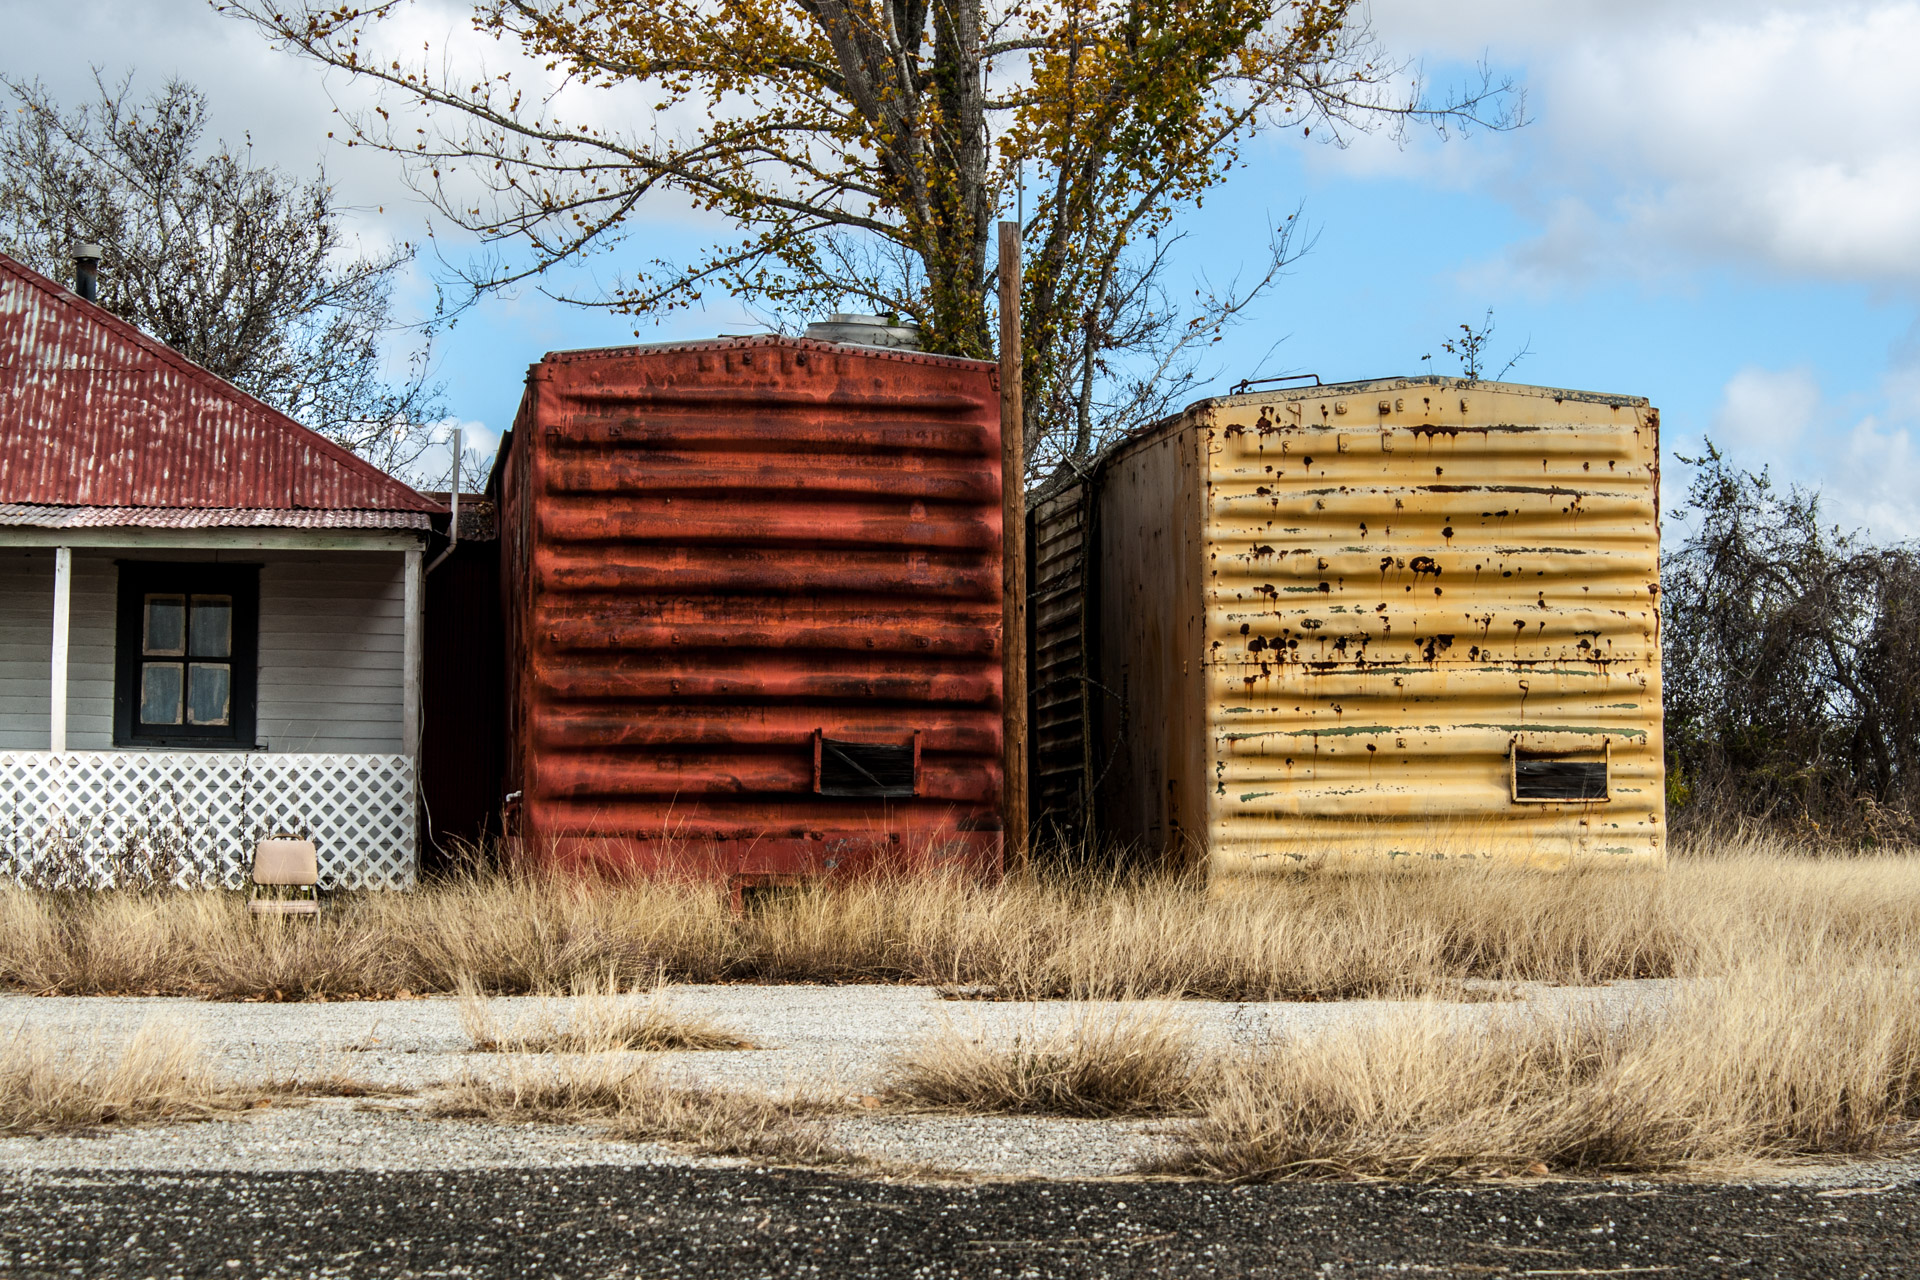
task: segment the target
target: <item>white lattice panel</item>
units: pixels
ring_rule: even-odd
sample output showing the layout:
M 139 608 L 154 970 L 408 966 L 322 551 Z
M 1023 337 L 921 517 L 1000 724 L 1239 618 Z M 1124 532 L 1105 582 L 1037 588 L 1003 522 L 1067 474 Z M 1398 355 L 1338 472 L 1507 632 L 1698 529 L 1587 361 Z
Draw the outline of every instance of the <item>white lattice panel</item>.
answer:
M 411 888 L 416 872 L 415 776 L 412 761 L 400 755 L 116 751 L 112 752 L 0 752 L 0 857 L 12 877 L 102 888 L 164 879 L 180 885 L 243 885 L 255 840 L 286 832 L 312 838 L 318 847 L 322 885 L 331 888 Z

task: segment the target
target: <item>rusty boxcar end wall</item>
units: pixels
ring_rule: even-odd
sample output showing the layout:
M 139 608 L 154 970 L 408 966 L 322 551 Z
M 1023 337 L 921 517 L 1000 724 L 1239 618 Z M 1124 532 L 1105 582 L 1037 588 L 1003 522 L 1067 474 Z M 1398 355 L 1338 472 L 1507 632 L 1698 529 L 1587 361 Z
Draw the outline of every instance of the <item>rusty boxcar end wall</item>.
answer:
M 535 367 L 499 471 L 508 661 L 509 779 L 522 846 L 534 857 L 746 880 L 954 863 L 992 872 L 1001 864 L 1000 486 L 997 372 L 988 363 L 794 339 L 757 338 L 550 355 Z M 836 742 L 878 748 L 910 782 L 877 778 L 874 795 L 833 794 L 822 781 L 822 741 L 832 761 Z
M 1216 874 L 1463 856 L 1560 865 L 1576 857 L 1659 863 L 1665 848 L 1658 600 L 1658 414 L 1645 400 L 1515 385 L 1412 378 L 1244 395 L 1203 402 L 1102 457 L 1078 509 L 1098 548 L 1088 556 L 1093 696 L 1083 735 L 1100 837 L 1202 861 Z M 1064 490 L 1034 510 L 1038 546 L 1075 505 Z M 1571 770 L 1598 792 L 1530 791 L 1527 779 Z M 1039 636 L 1035 652 L 1071 647 L 1065 636 Z

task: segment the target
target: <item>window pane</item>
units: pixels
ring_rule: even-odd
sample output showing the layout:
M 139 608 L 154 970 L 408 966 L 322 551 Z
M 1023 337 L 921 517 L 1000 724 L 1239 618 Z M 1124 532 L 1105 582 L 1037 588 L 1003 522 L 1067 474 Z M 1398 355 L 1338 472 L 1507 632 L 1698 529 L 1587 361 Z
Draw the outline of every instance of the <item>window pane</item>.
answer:
M 185 597 L 181 595 L 150 594 L 145 597 L 145 607 L 143 651 L 150 654 L 176 655 L 185 653 Z
M 225 658 L 231 656 L 232 602 L 230 596 L 194 595 L 191 599 L 191 612 L 187 651 L 190 656 Z
M 229 666 L 222 664 L 193 663 L 188 666 L 187 703 L 188 722 L 197 725 L 223 725 L 228 723 L 230 714 L 231 670 Z
M 167 663 L 145 663 L 142 668 L 140 719 L 145 724 L 181 724 L 182 680 L 183 670 L 181 664 Z

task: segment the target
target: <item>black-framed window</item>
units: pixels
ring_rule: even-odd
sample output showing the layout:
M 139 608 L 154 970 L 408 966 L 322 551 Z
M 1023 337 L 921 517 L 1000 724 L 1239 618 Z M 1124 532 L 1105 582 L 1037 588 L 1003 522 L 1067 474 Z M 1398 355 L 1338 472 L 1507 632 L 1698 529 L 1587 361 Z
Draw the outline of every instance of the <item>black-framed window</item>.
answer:
M 117 746 L 221 746 L 249 748 L 254 744 L 257 677 L 258 567 L 208 563 L 124 562 L 120 563 L 116 629 L 115 742 Z

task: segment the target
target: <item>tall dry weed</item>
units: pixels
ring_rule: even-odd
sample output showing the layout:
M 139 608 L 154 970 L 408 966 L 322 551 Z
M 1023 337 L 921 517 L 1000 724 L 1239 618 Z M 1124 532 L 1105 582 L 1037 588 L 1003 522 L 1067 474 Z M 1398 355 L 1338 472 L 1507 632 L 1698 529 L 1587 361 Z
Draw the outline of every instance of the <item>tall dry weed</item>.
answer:
M 62 1046 L 44 1035 L 30 1032 L 14 1036 L 0 1056 L 0 1134 L 42 1134 L 91 1129 L 107 1125 L 203 1119 L 246 1105 L 216 1079 L 211 1062 L 192 1035 L 177 1027 L 160 1024 L 142 1028 L 121 1045 Z
M 1187 1109 L 1196 1101 L 1196 1072 L 1200 1055 L 1193 1050 L 1194 1030 L 1182 1020 L 1162 1009 L 1119 1013 L 1087 1011 L 1069 1023 L 1003 1035 L 949 1026 L 901 1054 L 893 1065 L 886 1099 L 896 1104 L 977 1114 L 1043 1114 L 1088 1117 L 1159 1115 Z
M 708 1019 L 676 1009 L 665 984 L 656 984 L 647 994 L 623 990 L 612 976 L 601 980 L 576 980 L 566 1008 L 542 1007 L 505 1024 L 491 1004 L 471 984 L 462 984 L 459 1017 L 476 1051 L 508 1053 L 603 1053 L 623 1051 L 702 1051 L 752 1049 L 748 1040 Z
M 856 1158 L 831 1143 L 815 1106 L 804 1099 L 676 1085 L 667 1080 L 652 1061 L 613 1053 L 514 1063 L 505 1074 L 468 1075 L 446 1088 L 431 1106 L 431 1113 L 444 1118 L 484 1119 L 504 1123 L 566 1123 L 594 1125 L 614 1137 L 679 1145 L 705 1154 L 743 1156 L 782 1163 L 829 1165 L 855 1162 Z
M 194 891 L 130 895 L 0 890 L 0 987 L 62 993 L 162 993 L 257 999 L 341 998 L 456 991 L 463 979 L 489 994 L 565 994 L 580 980 L 715 982 L 910 982 L 954 986 L 1011 998 L 1328 999 L 1432 995 L 1468 979 L 1570 983 L 1722 973 L 1758 947 L 1815 950 L 1834 942 L 1903 954 L 1920 942 L 1920 857 L 1806 860 L 1779 846 L 1753 843 L 1675 859 L 1664 872 L 1581 866 L 1555 874 L 1495 865 L 1414 866 L 1378 873 L 1323 872 L 1223 883 L 1015 880 L 994 884 L 937 876 L 812 885 L 736 916 L 722 887 L 675 881 L 613 880 L 528 873 L 473 874 L 411 893 L 342 896 L 318 922 L 251 919 L 238 895 Z
M 1571 1016 L 1503 1007 L 1484 1023 L 1470 1010 L 1433 1008 L 1280 1044 L 1235 1064 L 1210 1085 L 1203 1115 L 1184 1129 L 1178 1146 L 1156 1169 L 1235 1181 L 1338 1177 L 1434 1178 L 1457 1175 L 1698 1169 L 1792 1156 L 1870 1152 L 1920 1137 L 1920 991 L 1913 974 L 1870 947 L 1835 945 L 1822 954 L 1828 965 L 1809 969 L 1802 955 L 1777 950 L 1683 989 L 1666 1009 L 1621 1022 L 1596 1011 Z

